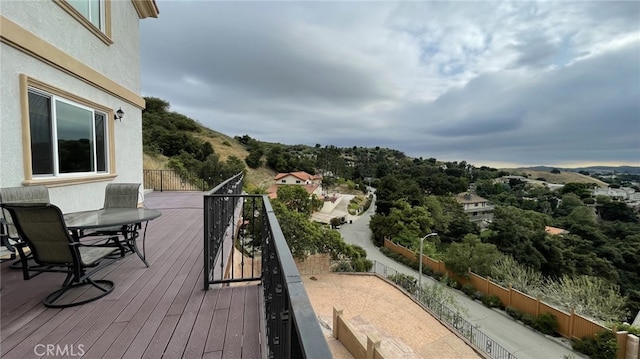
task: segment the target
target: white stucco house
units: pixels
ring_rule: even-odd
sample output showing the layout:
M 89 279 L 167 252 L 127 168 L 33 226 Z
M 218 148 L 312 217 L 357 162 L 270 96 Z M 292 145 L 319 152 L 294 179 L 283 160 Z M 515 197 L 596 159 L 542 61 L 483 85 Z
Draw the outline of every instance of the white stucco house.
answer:
M 142 109 L 146 106 L 141 94 L 139 23 L 141 19 L 158 17 L 159 12 L 155 0 L 1 0 L 0 8 L 0 187 L 46 185 L 49 189 L 51 201 L 65 212 L 102 208 L 104 197 L 104 187 L 111 182 L 142 182 Z M 115 118 L 120 113 L 125 113 L 120 120 Z

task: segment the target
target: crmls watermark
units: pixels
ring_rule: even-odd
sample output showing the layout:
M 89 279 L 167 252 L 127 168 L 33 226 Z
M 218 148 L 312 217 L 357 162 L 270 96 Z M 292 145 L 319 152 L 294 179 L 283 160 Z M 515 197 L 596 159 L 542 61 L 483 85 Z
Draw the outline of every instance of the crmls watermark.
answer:
M 57 356 L 82 357 L 85 353 L 83 344 L 59 345 L 61 344 L 36 344 L 33 350 L 35 355 L 40 356 Z

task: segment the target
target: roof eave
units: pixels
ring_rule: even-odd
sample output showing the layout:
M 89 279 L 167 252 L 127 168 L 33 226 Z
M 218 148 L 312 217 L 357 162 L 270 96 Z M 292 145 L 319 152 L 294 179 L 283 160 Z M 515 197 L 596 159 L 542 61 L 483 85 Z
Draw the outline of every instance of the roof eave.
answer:
M 135 8 L 140 19 L 144 19 L 149 17 L 158 18 L 159 14 L 159 10 L 155 1 L 156 0 L 131 0 Z

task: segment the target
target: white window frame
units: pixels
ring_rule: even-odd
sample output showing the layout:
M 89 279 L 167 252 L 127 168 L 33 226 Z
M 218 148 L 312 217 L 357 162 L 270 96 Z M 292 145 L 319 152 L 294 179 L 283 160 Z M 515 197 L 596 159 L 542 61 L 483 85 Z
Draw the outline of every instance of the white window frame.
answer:
M 114 112 L 112 108 L 99 104 L 21 74 L 20 81 L 23 141 L 24 185 L 40 184 L 49 185 L 62 185 L 95 182 L 111 180 L 117 176 L 115 163 Z M 56 173 L 59 171 L 57 153 L 54 156 L 54 174 L 44 175 L 33 175 L 32 168 L 31 138 L 28 95 L 30 91 L 50 97 L 52 102 L 51 111 L 55 111 L 55 100 L 71 104 L 80 108 L 92 110 L 93 113 L 97 112 L 105 115 L 104 143 L 105 149 L 105 171 L 96 172 L 97 163 L 94 163 L 94 172 Z M 54 151 L 57 151 L 57 129 L 53 128 L 56 134 L 51 136 L 56 139 L 53 143 Z M 95 141 L 95 115 L 93 121 L 93 136 Z M 94 160 L 96 153 L 94 141 Z
M 33 178 L 66 177 L 73 177 L 108 173 L 109 169 L 109 132 L 105 125 L 109 115 L 103 111 L 97 110 L 53 94 L 45 92 L 36 88 L 30 87 L 28 91 L 35 94 L 48 98 L 51 106 L 51 110 L 49 115 L 51 120 L 51 134 L 53 169 L 53 173 L 47 174 L 33 174 Z M 91 160 L 93 169 L 85 172 L 70 172 L 60 173 L 61 164 L 59 155 L 58 134 L 58 128 L 57 107 L 59 102 L 91 112 L 91 136 L 90 143 L 92 143 L 91 150 Z M 95 117 L 96 113 L 103 115 L 105 123 L 104 135 L 105 167 L 104 171 L 98 170 L 97 165 L 97 158 L 96 123 Z
M 74 18 L 107 45 L 113 44 L 111 27 L 111 0 L 99 0 L 100 6 L 100 13 L 99 26 L 96 26 L 90 19 L 75 8 L 71 3 L 66 0 L 52 0 L 65 11 Z
M 88 14 L 82 13 L 75 5 L 73 0 L 66 0 L 66 1 L 92 24 L 100 30 L 104 32 L 105 26 L 105 5 L 104 0 L 99 0 L 97 1 L 99 9 L 98 10 L 98 14 L 97 24 L 92 17 L 94 5 L 95 2 L 91 0 L 74 0 L 77 1 L 81 1 L 85 3 L 88 9 Z

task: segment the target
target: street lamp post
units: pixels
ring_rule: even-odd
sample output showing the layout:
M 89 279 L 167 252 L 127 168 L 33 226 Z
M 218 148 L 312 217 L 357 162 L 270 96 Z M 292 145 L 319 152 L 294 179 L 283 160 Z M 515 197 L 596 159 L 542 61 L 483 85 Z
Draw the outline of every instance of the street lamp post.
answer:
M 422 267 L 423 247 L 423 243 L 426 238 L 437 235 L 437 234 L 438 233 L 434 232 L 426 235 L 420 239 L 419 260 L 419 269 L 418 290 L 418 301 L 422 300 L 421 299 L 422 283 Z

